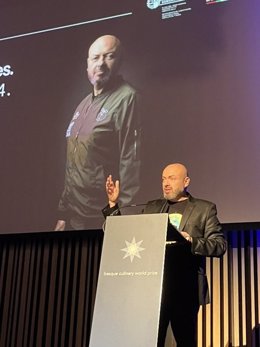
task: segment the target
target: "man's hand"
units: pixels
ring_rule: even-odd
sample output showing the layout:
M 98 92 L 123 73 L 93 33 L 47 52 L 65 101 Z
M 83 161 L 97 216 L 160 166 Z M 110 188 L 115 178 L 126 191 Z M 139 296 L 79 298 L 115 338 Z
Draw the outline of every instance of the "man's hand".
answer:
M 112 175 L 109 175 L 106 181 L 106 185 L 105 185 L 108 198 L 108 202 L 110 207 L 114 207 L 116 204 L 119 196 L 120 190 L 119 185 L 119 181 L 117 180 L 114 182 L 113 183 Z
M 189 242 L 192 242 L 192 238 L 187 232 L 183 231 L 181 232 L 180 232 L 183 237 Z
M 58 220 L 56 225 L 54 231 L 63 231 L 65 230 L 66 222 L 63 220 Z

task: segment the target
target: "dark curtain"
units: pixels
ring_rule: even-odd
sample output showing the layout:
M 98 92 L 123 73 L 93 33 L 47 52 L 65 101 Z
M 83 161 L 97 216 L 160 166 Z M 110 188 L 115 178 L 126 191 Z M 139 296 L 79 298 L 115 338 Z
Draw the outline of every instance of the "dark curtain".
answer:
M 103 232 L 99 231 L 79 231 L 56 233 L 45 233 L 4 235 L 0 235 L 0 347 L 56 347 L 60 346 L 87 347 L 89 340 L 102 244 Z M 259 327 L 260 296 L 259 291 L 260 249 L 260 230 L 255 228 L 240 230 L 234 229 L 225 231 L 228 242 L 228 250 L 223 259 L 218 260 L 210 259 L 207 265 L 211 290 L 212 304 L 202 309 L 201 317 L 200 332 L 202 347 L 252 346 L 260 346 Z M 216 321 L 220 324 L 217 330 Z

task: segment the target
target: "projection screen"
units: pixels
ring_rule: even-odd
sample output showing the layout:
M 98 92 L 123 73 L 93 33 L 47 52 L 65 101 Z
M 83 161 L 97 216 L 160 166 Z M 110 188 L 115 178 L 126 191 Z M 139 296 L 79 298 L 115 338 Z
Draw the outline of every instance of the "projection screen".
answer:
M 77 106 L 92 90 L 86 73 L 88 49 L 92 42 L 101 35 L 110 34 L 119 37 L 123 47 L 123 60 L 120 73 L 138 92 L 140 105 L 139 110 L 141 126 L 138 154 L 141 164 L 138 191 L 126 204 L 141 204 L 161 196 L 161 171 L 167 163 L 180 162 L 187 165 L 191 179 L 190 192 L 193 196 L 216 202 L 221 223 L 259 222 L 260 165 L 259 154 L 260 99 L 258 95 L 260 88 L 260 39 L 259 3 L 255 0 L 250 1 L 238 0 L 192 0 L 180 1 L 174 0 L 76 1 L 67 1 L 65 5 L 54 1 L 0 1 L 0 69 L 1 159 L 1 233 L 52 231 L 58 218 L 57 209 L 63 189 L 66 164 L 66 133 Z M 90 224 L 89 228 L 100 228 L 103 222 L 101 211 L 96 211 L 95 222 Z M 104 186 L 98 202 L 100 209 L 107 204 Z M 111 166 L 119 164 L 111 162 Z

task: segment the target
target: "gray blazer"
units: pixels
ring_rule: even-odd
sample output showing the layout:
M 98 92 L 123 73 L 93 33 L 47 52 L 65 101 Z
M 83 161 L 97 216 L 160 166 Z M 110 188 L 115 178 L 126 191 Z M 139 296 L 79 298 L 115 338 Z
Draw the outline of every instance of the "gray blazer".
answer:
M 209 296 L 208 285 L 205 266 L 205 257 L 220 257 L 226 252 L 226 241 L 223 234 L 220 222 L 217 217 L 217 212 L 216 205 L 213 203 L 205 200 L 194 198 L 189 194 L 187 205 L 183 214 L 179 229 L 179 231 L 186 231 L 192 238 L 191 251 L 194 256 L 194 260 L 197 264 L 198 286 L 198 300 L 201 305 L 209 303 Z M 144 213 L 163 213 L 166 209 L 166 199 L 156 199 L 158 200 L 149 201 L 144 209 Z

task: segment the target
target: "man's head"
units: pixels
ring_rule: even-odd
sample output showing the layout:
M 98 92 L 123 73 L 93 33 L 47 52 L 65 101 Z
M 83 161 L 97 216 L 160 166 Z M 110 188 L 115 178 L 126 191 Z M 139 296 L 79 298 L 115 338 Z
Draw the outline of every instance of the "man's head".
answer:
M 87 70 L 89 79 L 91 83 L 94 87 L 94 93 L 98 94 L 102 91 L 104 87 L 118 72 L 120 66 L 121 60 L 121 44 L 118 38 L 114 36 L 110 35 L 104 35 L 95 40 L 92 44 L 89 49 L 88 58 L 88 66 Z
M 164 168 L 162 175 L 162 186 L 164 198 L 168 200 L 175 201 L 180 201 L 186 198 L 186 190 L 189 185 L 190 181 L 187 170 L 185 166 L 179 163 L 175 163 L 169 165 Z

